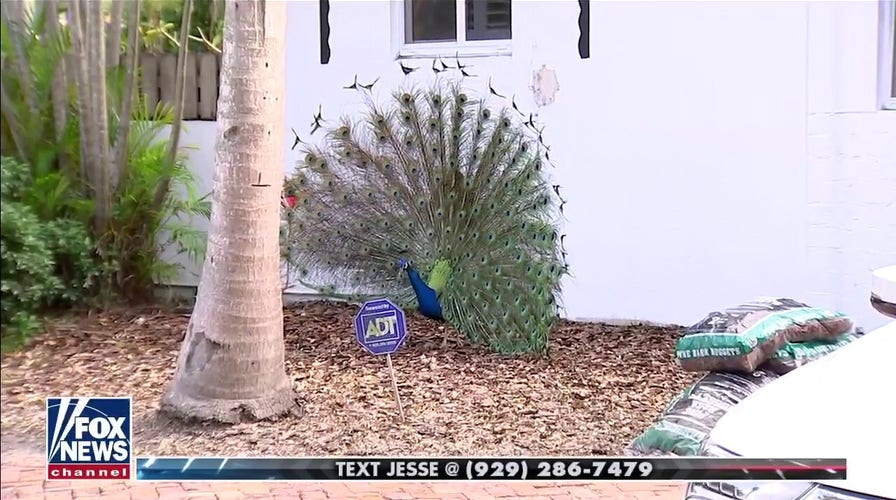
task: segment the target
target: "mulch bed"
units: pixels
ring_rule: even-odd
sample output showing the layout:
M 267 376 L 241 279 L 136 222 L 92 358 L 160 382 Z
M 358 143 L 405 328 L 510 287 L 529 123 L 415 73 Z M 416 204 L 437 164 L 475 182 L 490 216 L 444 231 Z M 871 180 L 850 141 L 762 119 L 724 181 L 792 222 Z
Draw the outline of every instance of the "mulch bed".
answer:
M 673 396 L 697 377 L 678 368 L 671 352 L 681 329 L 640 325 L 626 327 L 563 321 L 553 333 L 548 357 L 503 357 L 469 345 L 447 326 L 408 313 L 409 337 L 393 359 L 407 420 L 399 422 L 385 359 L 367 354 L 354 340 L 352 319 L 357 309 L 348 305 L 312 301 L 285 309 L 287 368 L 301 400 L 303 415 L 231 426 L 177 422 L 157 413 L 158 402 L 172 374 L 189 315 L 160 309 L 102 313 L 60 319 L 22 351 L 5 355 L 2 361 L 2 432 L 5 451 L 7 444 L 42 446 L 44 435 L 44 397 L 62 395 L 131 395 L 134 399 L 134 446 L 137 455 L 511 455 L 618 455 L 636 434 L 646 428 Z

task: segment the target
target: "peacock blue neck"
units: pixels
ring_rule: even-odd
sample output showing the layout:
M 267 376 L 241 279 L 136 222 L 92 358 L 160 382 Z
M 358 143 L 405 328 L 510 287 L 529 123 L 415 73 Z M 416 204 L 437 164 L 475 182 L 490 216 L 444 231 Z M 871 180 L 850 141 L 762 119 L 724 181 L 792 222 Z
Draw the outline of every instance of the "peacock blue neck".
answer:
M 406 271 L 418 302 L 418 310 L 425 316 L 432 319 L 443 320 L 443 315 L 437 292 L 426 283 L 417 270 L 407 265 Z

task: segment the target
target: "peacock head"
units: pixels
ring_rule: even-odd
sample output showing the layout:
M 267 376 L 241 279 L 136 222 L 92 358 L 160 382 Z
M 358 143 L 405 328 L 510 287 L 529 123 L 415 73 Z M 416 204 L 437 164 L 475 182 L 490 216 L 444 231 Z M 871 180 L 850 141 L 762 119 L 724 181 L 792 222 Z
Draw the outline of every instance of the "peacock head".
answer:
M 410 267 L 410 263 L 408 260 L 401 258 L 403 259 L 398 259 L 397 263 L 399 268 L 403 269 L 407 269 Z

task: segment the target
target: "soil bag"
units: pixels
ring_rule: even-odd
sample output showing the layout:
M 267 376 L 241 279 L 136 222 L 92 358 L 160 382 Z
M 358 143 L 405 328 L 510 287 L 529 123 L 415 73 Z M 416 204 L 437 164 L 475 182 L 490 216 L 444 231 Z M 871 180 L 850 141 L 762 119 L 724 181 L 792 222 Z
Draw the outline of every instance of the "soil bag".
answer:
M 779 377 L 775 373 L 763 370 L 758 370 L 751 374 L 729 373 L 720 372 L 707 374 L 673 399 L 656 422 L 647 429 L 630 444 L 626 454 L 634 456 L 660 456 L 664 455 L 687 456 L 697 456 L 704 441 L 716 424 L 730 409 L 763 386 Z
M 831 341 L 822 340 L 810 341 L 801 343 L 795 342 L 787 343 L 772 356 L 767 362 L 763 364 L 762 368 L 780 375 L 788 373 L 799 367 L 823 357 L 850 343 L 861 334 L 845 334 Z
M 688 371 L 736 371 L 751 374 L 760 365 L 774 355 L 785 343 L 836 338 L 852 329 L 852 321 L 844 314 L 820 308 L 814 308 L 795 300 L 784 298 L 769 298 L 749 302 L 718 312 L 712 312 L 698 323 L 686 329 L 676 344 L 676 356 L 682 368 Z

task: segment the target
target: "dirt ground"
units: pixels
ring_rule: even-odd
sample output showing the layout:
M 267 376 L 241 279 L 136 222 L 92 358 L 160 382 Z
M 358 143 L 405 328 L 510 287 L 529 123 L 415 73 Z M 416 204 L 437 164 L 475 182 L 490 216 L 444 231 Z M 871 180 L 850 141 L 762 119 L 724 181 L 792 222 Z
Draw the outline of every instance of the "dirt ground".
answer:
M 357 308 L 341 304 L 311 301 L 285 310 L 287 368 L 303 404 L 303 416 L 288 416 L 275 421 L 229 426 L 181 423 L 157 414 L 159 400 L 171 376 L 189 315 L 155 308 L 61 318 L 27 347 L 2 358 L 2 438 L 5 446 L 43 448 L 45 397 L 63 395 L 113 396 L 130 394 L 134 399 L 134 445 L 136 455 L 495 455 L 616 455 L 657 416 L 672 397 L 697 377 L 678 368 L 672 353 L 679 329 L 648 326 L 617 326 L 563 321 L 552 335 L 548 358 L 499 356 L 469 345 L 448 327 L 413 314 L 408 314 L 408 339 L 393 359 L 407 421 L 399 422 L 385 359 L 367 354 L 355 341 L 352 320 Z

